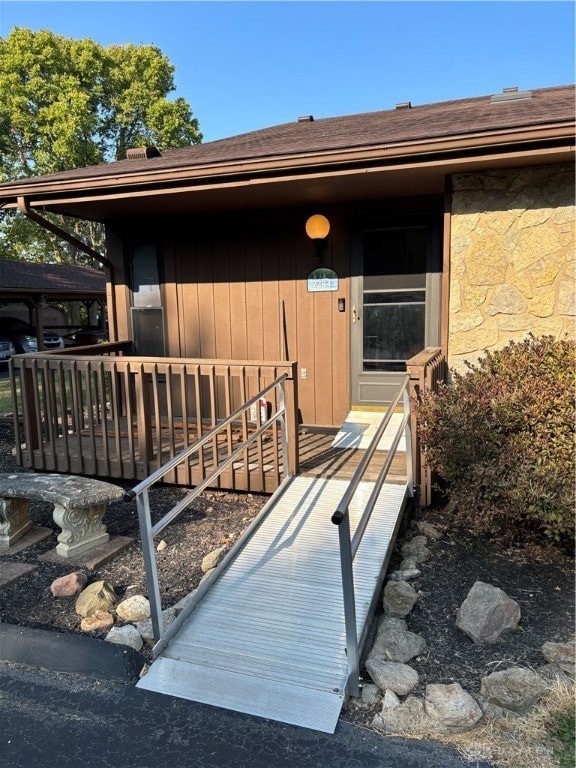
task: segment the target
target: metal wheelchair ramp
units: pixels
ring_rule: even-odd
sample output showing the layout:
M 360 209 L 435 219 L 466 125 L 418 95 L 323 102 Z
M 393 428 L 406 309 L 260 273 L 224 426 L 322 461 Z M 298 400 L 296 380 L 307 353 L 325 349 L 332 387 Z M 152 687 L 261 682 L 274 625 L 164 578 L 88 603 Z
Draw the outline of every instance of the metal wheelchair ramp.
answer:
M 333 734 L 347 693 L 348 673 L 338 531 L 329 520 L 350 482 L 346 480 L 300 476 L 293 478 L 271 502 L 262 521 L 209 588 L 188 617 L 139 682 L 137 687 Z M 356 618 L 358 638 L 363 641 L 408 495 L 408 485 L 383 484 L 354 562 L 354 585 L 356 592 Z M 352 532 L 361 516 L 375 483 L 364 481 L 360 483 L 349 510 Z

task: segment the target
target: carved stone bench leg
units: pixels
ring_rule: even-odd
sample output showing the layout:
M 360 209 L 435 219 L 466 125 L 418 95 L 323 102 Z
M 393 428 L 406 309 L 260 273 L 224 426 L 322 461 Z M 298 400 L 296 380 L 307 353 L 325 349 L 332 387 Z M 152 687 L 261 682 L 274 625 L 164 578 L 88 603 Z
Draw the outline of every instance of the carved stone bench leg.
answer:
M 54 504 L 53 519 L 62 530 L 57 538 L 59 543 L 56 548 L 57 555 L 68 558 L 83 552 L 108 541 L 109 537 L 105 525 L 101 522 L 107 508 L 107 503 L 100 503 L 83 508 L 67 509 L 58 504 Z
M 28 500 L 24 498 L 11 498 L 7 499 L 0 499 L 0 550 L 7 549 L 32 528 L 32 523 L 29 516 L 29 509 Z

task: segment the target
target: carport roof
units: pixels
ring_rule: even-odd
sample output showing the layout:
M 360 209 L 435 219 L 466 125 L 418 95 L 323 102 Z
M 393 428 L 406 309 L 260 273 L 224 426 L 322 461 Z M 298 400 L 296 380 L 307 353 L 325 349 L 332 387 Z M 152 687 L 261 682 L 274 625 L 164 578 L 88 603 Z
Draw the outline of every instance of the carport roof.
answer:
M 88 267 L 61 264 L 55 265 L 9 260 L 1 260 L 0 265 L 0 299 L 15 301 L 45 295 L 48 299 L 74 300 L 104 298 L 106 293 L 106 278 L 104 273 Z

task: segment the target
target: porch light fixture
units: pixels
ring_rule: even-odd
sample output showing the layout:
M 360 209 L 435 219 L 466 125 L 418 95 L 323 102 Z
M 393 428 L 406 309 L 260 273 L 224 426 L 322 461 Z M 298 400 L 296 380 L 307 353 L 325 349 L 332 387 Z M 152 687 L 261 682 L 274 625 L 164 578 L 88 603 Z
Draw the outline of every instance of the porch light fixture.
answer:
M 323 240 L 328 236 L 330 229 L 330 222 L 324 215 L 316 214 L 308 218 L 305 227 L 308 237 L 313 240 Z
M 320 261 L 322 261 L 323 251 L 326 244 L 326 239 L 330 230 L 330 222 L 326 217 L 320 214 L 316 214 L 309 217 L 306 222 L 305 228 L 307 236 L 314 242 L 314 256 Z

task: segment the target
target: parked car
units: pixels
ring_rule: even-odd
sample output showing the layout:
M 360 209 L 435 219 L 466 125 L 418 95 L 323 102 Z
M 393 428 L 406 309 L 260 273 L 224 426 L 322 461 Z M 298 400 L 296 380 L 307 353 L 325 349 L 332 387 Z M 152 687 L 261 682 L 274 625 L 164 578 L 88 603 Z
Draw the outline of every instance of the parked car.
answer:
M 0 362 L 8 360 L 15 352 L 15 348 L 13 344 L 9 339 L 4 337 L 0 337 Z
M 5 337 L 13 346 L 16 354 L 34 352 L 38 350 L 38 346 L 35 328 L 28 323 L 18 318 L 6 317 L 0 317 L 0 337 Z M 63 349 L 64 345 L 64 341 L 62 337 L 51 331 L 44 331 L 44 344 L 45 350 Z

